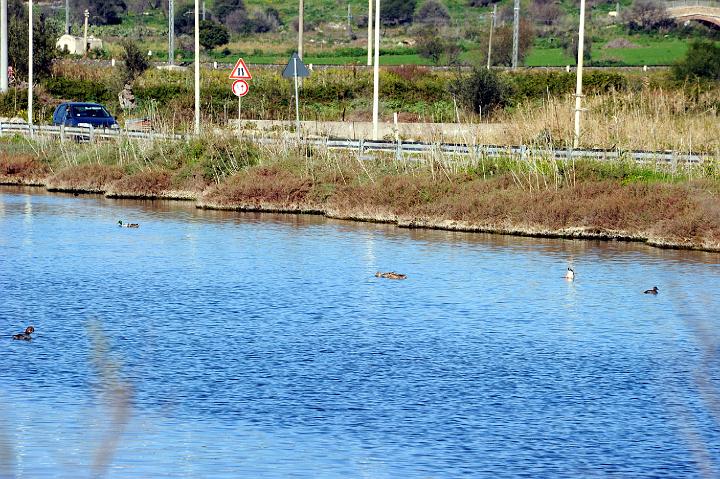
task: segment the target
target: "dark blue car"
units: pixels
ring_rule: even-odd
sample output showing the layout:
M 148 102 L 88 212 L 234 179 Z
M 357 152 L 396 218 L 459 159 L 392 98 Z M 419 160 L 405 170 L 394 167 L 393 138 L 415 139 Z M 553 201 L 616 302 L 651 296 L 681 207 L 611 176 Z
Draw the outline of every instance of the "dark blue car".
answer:
M 119 128 L 115 119 L 107 110 L 104 106 L 96 103 L 67 102 L 59 105 L 56 109 L 53 115 L 53 125 L 63 125 L 71 127 L 85 127 L 89 125 L 95 128 Z

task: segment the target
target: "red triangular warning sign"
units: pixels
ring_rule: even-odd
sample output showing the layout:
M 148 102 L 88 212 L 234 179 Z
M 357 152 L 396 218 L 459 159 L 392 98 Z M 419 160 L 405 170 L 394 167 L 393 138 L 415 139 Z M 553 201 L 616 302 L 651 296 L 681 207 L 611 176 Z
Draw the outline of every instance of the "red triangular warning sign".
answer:
M 241 57 L 237 62 L 230 75 L 228 79 L 241 80 L 248 80 L 253 79 L 243 59 Z

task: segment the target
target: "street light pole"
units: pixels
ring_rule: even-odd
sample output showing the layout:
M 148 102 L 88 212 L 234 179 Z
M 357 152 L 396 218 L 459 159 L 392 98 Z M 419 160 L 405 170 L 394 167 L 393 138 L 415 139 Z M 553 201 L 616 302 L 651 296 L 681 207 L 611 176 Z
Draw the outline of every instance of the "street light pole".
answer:
M 375 41 L 374 48 L 374 79 L 373 102 L 373 140 L 378 140 L 379 105 L 379 62 L 380 40 L 380 0 L 376 0 L 375 9 L 375 28 L 374 37 Z
M 299 0 L 299 7 L 298 30 L 298 55 L 301 60 L 303 57 L 303 45 L 304 23 L 304 0 Z
M 28 117 L 28 124 L 31 128 L 30 132 L 32 137 L 33 111 L 33 13 L 32 0 L 28 0 L 29 25 L 28 38 L 29 38 L 28 51 L 28 107 L 27 111 Z M 7 75 L 7 70 L 4 74 Z
M 65 0 L 65 33 L 68 34 L 70 33 L 70 25 L 69 4 L 69 0 Z
M 372 50 L 373 18 L 373 0 L 368 0 L 368 16 L 367 20 L 368 24 L 368 48 L 367 65 L 370 66 L 372 65 Z M 8 0 L 1 0 L 6 1 Z
M 199 25 L 200 21 L 199 0 L 195 0 L 194 5 L 194 46 L 195 52 L 194 85 L 195 108 L 194 125 L 194 131 L 197 136 L 200 132 L 200 60 Z
M 8 14 L 7 9 L 7 0 L 0 0 L 0 92 L 3 93 L 7 92 L 8 88 L 8 29 L 7 18 Z
M 491 68 L 492 43 L 492 38 L 496 20 L 497 4 L 494 4 L 493 11 L 491 19 L 491 23 L 489 37 L 488 47 L 487 64 L 487 69 Z
M 174 0 L 169 0 L 168 5 L 168 31 L 169 35 L 168 54 L 168 64 L 173 66 L 174 62 L 174 4 Z
M 576 73 L 576 91 L 574 136 L 574 140 L 573 144 L 575 149 L 579 147 L 581 130 L 580 129 L 581 109 L 582 91 L 582 83 L 584 52 L 584 38 L 585 16 L 585 0 L 581 0 L 580 7 L 579 29 L 578 46 L 577 75 Z
M 519 14 L 520 8 L 520 0 L 515 0 L 514 5 L 514 13 L 513 36 L 512 63 L 512 69 L 517 69 L 518 65 L 519 43 L 519 26 L 520 18 Z

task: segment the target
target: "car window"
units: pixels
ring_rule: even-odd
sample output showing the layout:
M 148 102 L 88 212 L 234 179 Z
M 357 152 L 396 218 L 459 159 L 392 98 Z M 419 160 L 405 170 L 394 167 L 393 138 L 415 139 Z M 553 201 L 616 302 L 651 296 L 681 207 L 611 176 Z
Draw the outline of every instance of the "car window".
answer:
M 73 117 L 108 118 L 111 116 L 102 106 L 96 105 L 76 105 L 71 107 L 71 114 Z

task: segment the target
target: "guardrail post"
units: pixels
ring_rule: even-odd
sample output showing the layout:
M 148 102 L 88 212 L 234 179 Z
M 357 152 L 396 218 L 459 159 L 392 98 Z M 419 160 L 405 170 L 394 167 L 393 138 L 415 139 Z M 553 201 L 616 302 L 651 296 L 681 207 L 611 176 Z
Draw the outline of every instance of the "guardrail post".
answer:
M 4 123 L 0 122 L 0 136 L 4 135 L 3 134 L 3 124 Z
M 61 142 L 65 142 L 66 138 L 65 131 L 65 126 L 64 124 L 60 126 L 60 138 Z
M 94 142 L 94 127 L 91 125 L 90 124 L 89 131 L 89 140 L 90 142 Z

